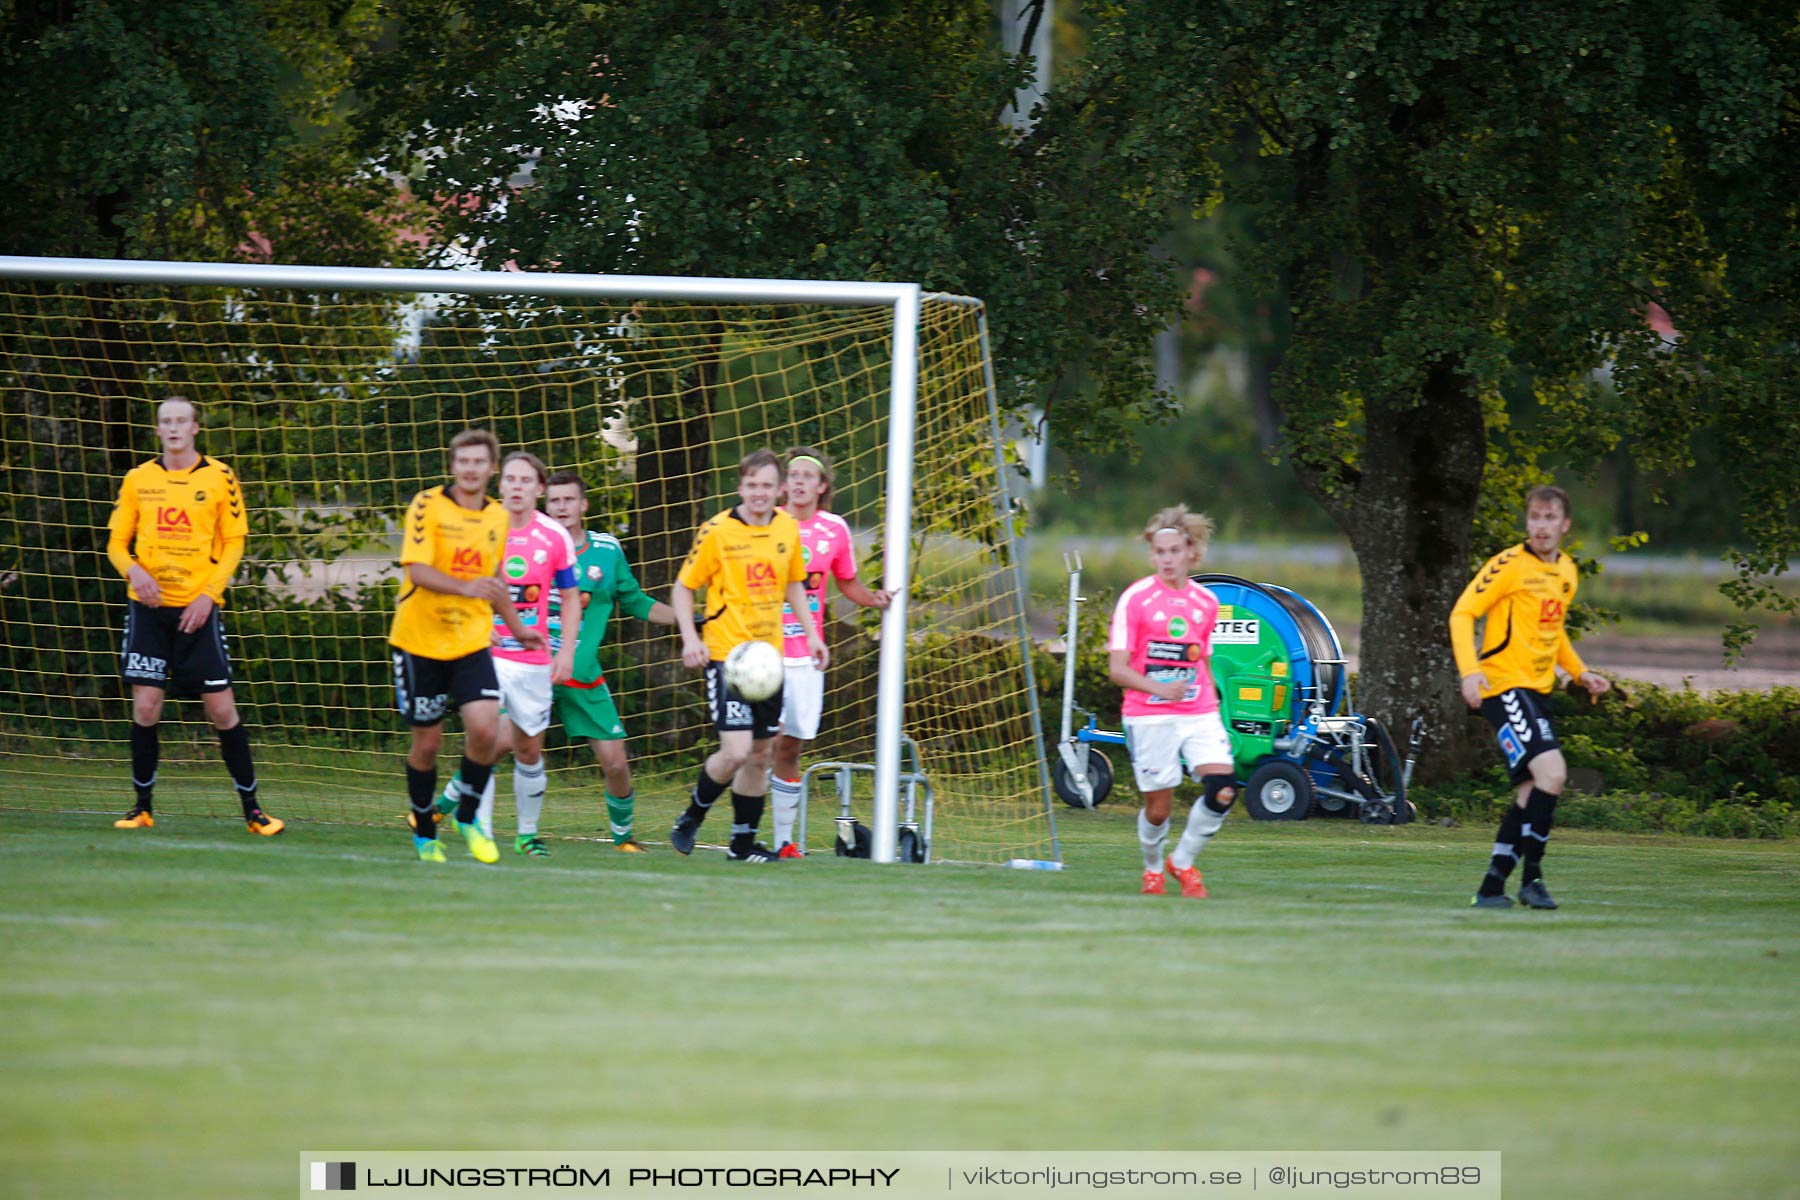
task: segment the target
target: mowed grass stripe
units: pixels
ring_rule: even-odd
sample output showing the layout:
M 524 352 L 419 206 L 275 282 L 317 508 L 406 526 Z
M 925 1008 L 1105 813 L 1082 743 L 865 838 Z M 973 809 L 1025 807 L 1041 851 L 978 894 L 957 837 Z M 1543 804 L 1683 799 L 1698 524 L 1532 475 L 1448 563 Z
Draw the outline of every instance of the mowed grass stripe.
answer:
M 255 839 L 233 821 L 174 817 L 150 831 L 117 832 L 94 818 L 9 813 L 0 818 L 0 998 L 10 1019 L 0 1025 L 0 1122 L 19 1195 L 287 1195 L 296 1150 L 327 1147 L 650 1148 L 1500 1148 L 1510 1195 L 1790 1195 L 1798 1142 L 1789 1116 L 1800 1102 L 1800 846 L 1558 834 L 1547 871 L 1563 911 L 1476 913 L 1465 908 L 1491 831 L 1230 822 L 1202 860 L 1214 900 L 1140 898 L 1130 810 L 1062 817 L 1069 870 L 1056 875 L 973 867 L 881 868 L 824 857 L 764 868 L 724 863 L 720 854 L 621 856 L 602 843 L 553 840 L 550 860 L 478 867 L 451 833 L 445 867 L 414 863 L 405 831 L 298 823 L 281 839 Z

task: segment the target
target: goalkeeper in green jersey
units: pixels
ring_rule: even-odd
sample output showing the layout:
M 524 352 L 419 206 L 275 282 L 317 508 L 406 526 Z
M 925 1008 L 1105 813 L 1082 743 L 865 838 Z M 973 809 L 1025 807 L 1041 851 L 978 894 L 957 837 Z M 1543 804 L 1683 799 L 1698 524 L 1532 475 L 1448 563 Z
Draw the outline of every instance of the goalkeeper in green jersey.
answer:
M 626 734 L 597 656 L 614 609 L 660 625 L 675 624 L 673 608 L 650 597 L 636 581 L 619 541 L 610 534 L 586 530 L 583 522 L 588 508 L 585 483 L 577 473 L 561 470 L 550 477 L 546 503 L 547 514 L 568 530 L 577 550 L 576 573 L 583 609 L 571 681 L 553 687 L 554 710 L 570 739 L 587 739 L 603 772 L 609 825 L 616 850 L 639 854 L 645 849 L 633 836 L 634 793 L 625 745 Z M 547 626 L 553 650 L 560 641 L 560 606 L 553 592 Z

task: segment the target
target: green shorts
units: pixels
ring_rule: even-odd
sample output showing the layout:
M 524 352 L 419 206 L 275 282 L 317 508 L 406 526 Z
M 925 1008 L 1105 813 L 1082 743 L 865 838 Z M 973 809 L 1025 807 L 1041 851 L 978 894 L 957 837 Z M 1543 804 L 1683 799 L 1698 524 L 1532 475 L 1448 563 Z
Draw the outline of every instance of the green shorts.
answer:
M 570 739 L 622 740 L 627 737 L 607 684 L 603 680 L 589 685 L 558 685 L 553 690 L 554 712 Z

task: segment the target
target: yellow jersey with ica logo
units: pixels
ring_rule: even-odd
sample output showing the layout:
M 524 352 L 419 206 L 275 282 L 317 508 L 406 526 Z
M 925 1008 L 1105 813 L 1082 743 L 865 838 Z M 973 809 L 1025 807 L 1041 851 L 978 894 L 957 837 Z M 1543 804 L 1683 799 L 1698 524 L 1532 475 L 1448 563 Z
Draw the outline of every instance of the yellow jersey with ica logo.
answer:
M 408 581 L 404 568 L 414 564 L 428 565 L 461 581 L 494 575 L 506 541 L 508 521 L 504 506 L 485 496 L 480 510 L 460 506 L 442 486 L 418 494 L 409 507 L 403 528 L 399 601 L 389 640 L 398 649 L 430 659 L 454 660 L 488 647 L 493 610 L 486 601 L 473 597 L 450 595 L 414 585 Z
M 142 566 L 155 578 L 160 590 L 160 607 L 183 608 L 203 594 L 222 604 L 224 591 L 242 557 L 248 529 L 243 497 L 236 476 L 222 463 L 202 455 L 186 470 L 169 470 L 160 457 L 141 464 L 126 475 L 109 521 L 108 558 L 123 577 L 134 563 Z M 131 597 L 142 602 L 135 589 L 130 590 Z
M 1554 684 L 1557 665 L 1577 679 L 1587 669 L 1568 638 L 1564 621 L 1578 588 L 1578 572 L 1573 558 L 1559 550 L 1554 562 L 1544 562 L 1523 543 L 1493 556 L 1465 589 L 1453 609 L 1449 621 L 1452 644 L 1460 677 L 1481 671 L 1488 679 L 1483 698 L 1516 688 L 1548 692 Z M 1481 649 L 1476 652 L 1474 623 L 1485 615 L 1487 621 Z
M 703 637 L 711 659 L 722 662 L 733 647 L 745 641 L 762 640 L 780 651 L 783 645 L 782 612 L 787 584 L 806 580 L 806 564 L 801 549 L 798 523 L 788 514 L 776 509 L 768 525 L 760 526 L 745 523 L 734 508 L 703 523 L 678 577 L 681 583 L 694 591 L 707 590 Z

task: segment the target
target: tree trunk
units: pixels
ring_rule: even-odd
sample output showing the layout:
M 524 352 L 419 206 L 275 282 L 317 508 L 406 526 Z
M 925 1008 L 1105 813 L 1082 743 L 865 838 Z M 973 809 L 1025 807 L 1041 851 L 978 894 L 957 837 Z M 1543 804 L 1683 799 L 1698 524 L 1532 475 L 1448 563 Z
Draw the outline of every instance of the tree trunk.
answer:
M 1387 723 L 1403 748 L 1414 718 L 1424 717 L 1426 738 L 1419 768 L 1421 780 L 1441 779 L 1483 763 L 1487 747 L 1486 727 L 1463 703 L 1448 636 L 1448 614 L 1469 578 L 1473 523 L 1485 464 L 1486 440 L 1482 405 L 1473 381 L 1454 360 L 1433 364 L 1418 398 L 1370 397 L 1367 402 L 1363 468 L 1345 522 L 1361 570 L 1364 607 L 1356 708 Z

